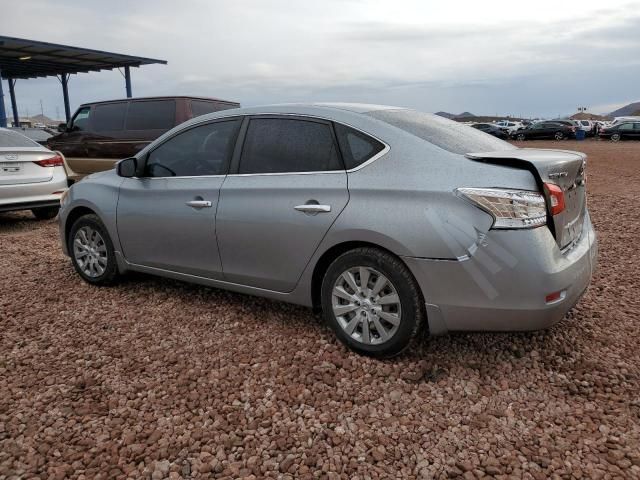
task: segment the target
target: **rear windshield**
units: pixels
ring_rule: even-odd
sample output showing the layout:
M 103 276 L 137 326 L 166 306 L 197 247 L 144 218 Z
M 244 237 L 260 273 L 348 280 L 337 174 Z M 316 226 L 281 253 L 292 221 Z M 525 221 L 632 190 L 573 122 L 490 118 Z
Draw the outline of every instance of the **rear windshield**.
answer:
M 29 147 L 33 147 L 35 146 L 40 147 L 40 145 L 19 133 L 7 130 L 0 130 L 0 148 L 7 147 L 12 148 Z
M 380 110 L 367 113 L 368 115 L 414 135 L 452 153 L 461 154 L 480 152 L 511 150 L 517 148 L 510 144 L 469 126 L 438 116 L 410 110 Z

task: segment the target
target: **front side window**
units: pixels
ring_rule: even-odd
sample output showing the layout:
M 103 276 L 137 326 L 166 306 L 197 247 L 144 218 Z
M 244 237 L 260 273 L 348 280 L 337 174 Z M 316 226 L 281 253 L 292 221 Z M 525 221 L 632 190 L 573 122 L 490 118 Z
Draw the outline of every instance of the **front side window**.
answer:
M 90 117 L 91 107 L 84 107 L 79 109 L 75 115 L 72 121 L 72 125 L 71 129 L 78 131 L 85 131 L 87 130 Z
M 286 173 L 343 170 L 329 124 L 295 119 L 267 118 L 255 118 L 250 121 L 247 131 L 238 173 L 245 174 L 268 173 Z
M 226 121 L 207 124 L 192 128 L 178 134 L 168 140 L 152 151 L 147 158 L 145 175 L 151 177 L 168 177 L 218 175 L 226 175 L 229 161 L 234 147 L 241 120 L 234 119 Z
M 104 131 L 115 131 L 123 129 L 125 116 L 127 109 L 127 103 L 125 102 L 118 103 L 102 104 L 94 107 L 93 118 L 93 130 L 97 132 Z
M 365 113 L 369 116 L 386 123 L 424 140 L 442 149 L 455 154 L 463 154 L 477 152 L 483 152 L 513 150 L 515 146 L 460 123 L 437 116 L 411 110 L 398 109 L 400 110 L 379 110 Z
M 176 103 L 175 100 L 148 100 L 146 101 L 135 101 L 130 104 L 127 115 L 126 128 L 129 130 L 168 130 L 174 126 L 175 122 Z
M 367 161 L 384 149 L 385 145 L 373 138 L 361 132 L 341 124 L 335 123 L 335 130 L 344 161 L 347 170 L 352 169 Z
M 627 124 L 622 124 L 617 128 L 620 130 L 625 131 L 629 131 L 633 129 L 633 124 L 629 123 L 625 123 Z

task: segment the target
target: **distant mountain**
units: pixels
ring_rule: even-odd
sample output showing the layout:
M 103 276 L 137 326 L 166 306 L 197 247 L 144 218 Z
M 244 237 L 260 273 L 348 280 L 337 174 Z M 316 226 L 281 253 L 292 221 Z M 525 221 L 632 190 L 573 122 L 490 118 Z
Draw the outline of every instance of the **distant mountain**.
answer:
M 458 114 L 453 114 L 448 112 L 440 111 L 435 113 L 437 114 L 436 115 L 446 118 L 450 119 L 463 118 L 475 117 L 475 115 L 469 112 L 465 112 Z
M 635 114 L 637 115 L 640 110 L 640 102 L 635 102 L 627 105 L 608 114 L 608 116 L 613 117 L 627 116 L 631 116 Z

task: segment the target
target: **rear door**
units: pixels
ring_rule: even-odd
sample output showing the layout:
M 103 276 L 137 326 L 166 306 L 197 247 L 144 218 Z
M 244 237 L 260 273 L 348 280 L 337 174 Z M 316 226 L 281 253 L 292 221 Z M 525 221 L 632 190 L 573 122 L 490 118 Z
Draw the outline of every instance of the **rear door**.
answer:
M 236 283 L 283 292 L 291 291 L 297 283 L 304 269 L 326 233 L 348 202 L 347 177 L 339 152 L 331 122 L 305 117 L 282 116 L 260 116 L 249 119 L 243 128 L 246 132 L 242 151 L 237 153 L 232 170 L 222 187 L 216 222 L 218 239 L 225 280 Z
M 125 258 L 135 264 L 209 278 L 221 278 L 222 272 L 216 237 L 215 215 L 218 207 L 219 191 L 228 170 L 229 160 L 234 147 L 241 121 L 238 117 L 194 126 L 178 133 L 164 142 L 148 154 L 144 176 L 140 178 L 126 178 L 121 185 L 117 209 L 117 227 Z

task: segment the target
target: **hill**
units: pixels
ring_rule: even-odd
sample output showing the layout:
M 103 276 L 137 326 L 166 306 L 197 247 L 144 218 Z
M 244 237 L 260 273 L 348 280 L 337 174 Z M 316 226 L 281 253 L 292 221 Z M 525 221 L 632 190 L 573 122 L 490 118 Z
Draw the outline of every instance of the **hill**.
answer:
M 613 117 L 627 116 L 631 116 L 637 113 L 640 109 L 640 102 L 635 102 L 627 105 L 608 114 L 608 116 Z

